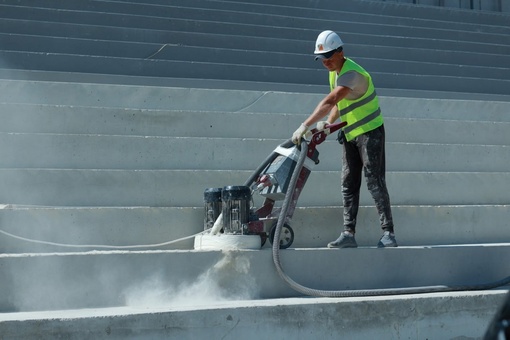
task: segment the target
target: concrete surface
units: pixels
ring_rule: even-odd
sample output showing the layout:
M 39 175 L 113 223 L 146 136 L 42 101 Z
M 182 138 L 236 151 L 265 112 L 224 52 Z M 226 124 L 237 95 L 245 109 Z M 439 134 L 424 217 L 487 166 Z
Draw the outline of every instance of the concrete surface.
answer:
M 336 142 L 330 139 L 320 147 L 321 163 L 313 172 L 292 222 L 296 235 L 294 247 L 282 252 L 284 268 L 300 282 L 320 289 L 359 289 L 487 282 L 508 276 L 509 237 L 508 232 L 508 155 L 510 31 L 508 14 L 357 0 L 341 3 L 310 0 L 244 2 L 193 0 L 102 1 L 90 0 L 77 2 L 0 0 L 0 204 L 0 278 L 0 338 L 51 338 L 248 338 L 252 337 L 425 339 L 480 338 L 507 287 L 489 291 L 364 298 L 327 299 L 305 298 L 289 288 L 275 273 L 268 244 L 261 251 L 205 252 L 191 250 L 191 238 L 174 245 L 166 242 L 191 235 L 203 230 L 203 189 L 244 182 L 261 158 L 289 136 L 328 90 L 326 73 L 310 56 L 316 35 L 326 28 L 340 31 L 348 54 L 368 67 L 377 85 L 388 133 L 388 180 L 400 249 L 372 249 L 381 235 L 374 206 L 364 187 L 357 238 L 361 248 L 342 251 L 323 248 L 339 234 L 342 209 L 338 190 L 340 161 Z M 3 230 L 31 241 L 8 236 Z
M 157 245 L 199 233 L 203 230 L 204 208 L 199 207 L 55 207 L 11 206 L 0 210 L 1 231 L 33 241 L 29 242 L 11 237 L 4 234 L 0 235 L 3 253 L 26 253 L 82 251 L 112 249 L 107 246 L 130 248 L 134 245 Z M 399 243 L 410 246 L 459 244 L 498 243 L 502 241 L 508 242 L 507 222 L 508 218 L 508 205 L 489 205 L 485 206 L 471 205 L 423 205 L 417 206 L 393 205 L 393 214 L 398 223 L 396 227 Z M 291 225 L 295 233 L 293 247 L 325 247 L 328 242 L 336 239 L 342 229 L 341 222 L 342 206 L 322 206 L 320 207 L 297 207 Z M 358 220 L 359 229 L 356 239 L 360 246 L 375 246 L 381 234 L 375 206 L 361 206 Z M 154 247 L 145 247 L 145 249 L 193 249 L 193 240 L 189 239 L 176 243 Z M 62 245 L 41 244 L 36 241 L 58 243 Z M 102 245 L 106 247 L 82 246 L 80 245 Z
M 14 313 L 4 313 L 0 315 L 0 329 L 5 338 L 39 339 L 43 337 L 64 337 L 68 339 L 160 339 L 199 339 L 203 338 L 224 339 L 240 339 L 280 338 L 307 339 L 317 338 L 336 339 L 340 338 L 355 339 L 441 339 L 482 338 L 487 326 L 493 318 L 493 309 L 503 303 L 507 290 L 478 292 L 463 292 L 447 294 L 438 293 L 419 295 L 367 298 L 296 298 L 241 301 L 214 301 L 205 306 L 197 302 L 181 306 L 164 305 L 152 306 L 133 306 L 113 308 Z M 388 315 L 395 316 L 390 321 Z M 91 328 L 92 322 L 97 327 Z
M 174 298 L 197 299 L 206 299 L 208 295 L 215 298 L 253 300 L 304 296 L 292 288 L 277 274 L 272 259 L 272 249 L 265 248 L 261 250 L 219 251 L 181 250 L 164 251 L 110 250 L 29 254 L 1 254 L 0 258 L 2 262 L 1 275 L 5 278 L 0 295 L 0 309 L 5 312 L 14 312 L 122 306 L 133 302 L 150 304 Z M 373 246 L 355 249 L 295 248 L 281 251 L 281 263 L 286 274 L 299 284 L 314 289 L 330 291 L 348 291 L 347 295 L 362 296 L 366 290 L 437 286 L 451 287 L 460 286 L 465 287 L 494 282 L 507 278 L 510 271 L 510 264 L 500 260 L 509 257 L 509 243 L 495 244 L 402 247 L 390 249 L 380 249 Z M 344 263 L 348 260 L 350 264 L 349 271 Z

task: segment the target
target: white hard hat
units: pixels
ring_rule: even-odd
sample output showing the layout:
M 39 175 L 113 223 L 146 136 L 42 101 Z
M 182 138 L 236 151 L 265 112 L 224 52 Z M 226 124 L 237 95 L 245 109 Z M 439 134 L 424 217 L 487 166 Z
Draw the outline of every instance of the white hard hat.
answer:
M 330 30 L 322 31 L 317 38 L 315 45 L 315 49 L 314 54 L 318 56 L 314 59 L 323 58 L 329 58 L 338 48 L 343 46 L 343 43 L 341 39 L 338 34 Z

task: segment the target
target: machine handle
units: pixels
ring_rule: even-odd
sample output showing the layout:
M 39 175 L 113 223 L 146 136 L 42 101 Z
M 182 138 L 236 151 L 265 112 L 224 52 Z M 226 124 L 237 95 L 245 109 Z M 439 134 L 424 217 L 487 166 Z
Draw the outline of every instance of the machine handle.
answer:
M 340 123 L 329 124 L 331 125 L 326 125 L 324 130 L 319 131 L 315 128 L 311 130 L 312 134 L 311 138 L 310 145 L 318 145 L 325 141 L 326 137 L 330 134 L 336 131 L 337 131 L 343 127 L 348 124 L 345 122 L 338 122 Z
M 347 125 L 346 121 L 333 124 L 326 125 L 324 130 L 319 131 L 315 128 L 311 130 L 312 135 L 310 141 L 308 145 L 307 156 L 313 160 L 313 155 L 316 149 L 316 146 L 320 144 L 325 141 L 326 137 L 330 134 L 338 130 Z

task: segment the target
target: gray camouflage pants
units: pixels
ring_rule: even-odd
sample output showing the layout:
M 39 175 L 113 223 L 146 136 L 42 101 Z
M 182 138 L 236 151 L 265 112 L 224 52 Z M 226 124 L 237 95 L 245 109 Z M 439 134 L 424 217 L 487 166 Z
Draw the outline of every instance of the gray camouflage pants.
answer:
M 342 189 L 344 210 L 344 229 L 355 232 L 356 222 L 359 206 L 360 190 L 362 179 L 362 172 L 364 171 L 368 189 L 371 194 L 378 212 L 381 226 L 383 230 L 393 231 L 393 222 L 389 195 L 387 189 L 385 179 L 385 136 L 384 125 L 357 137 L 349 142 L 342 135 L 343 143 Z

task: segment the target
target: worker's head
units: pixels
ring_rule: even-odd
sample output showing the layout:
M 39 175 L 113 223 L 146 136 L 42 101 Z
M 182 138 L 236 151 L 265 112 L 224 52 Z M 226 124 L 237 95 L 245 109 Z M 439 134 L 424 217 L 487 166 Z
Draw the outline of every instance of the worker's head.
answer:
M 334 67 L 340 60 L 343 60 L 343 43 L 340 37 L 334 32 L 330 30 L 327 30 L 320 33 L 316 40 L 314 53 L 315 55 L 315 60 L 321 60 L 326 68 L 330 69 Z

